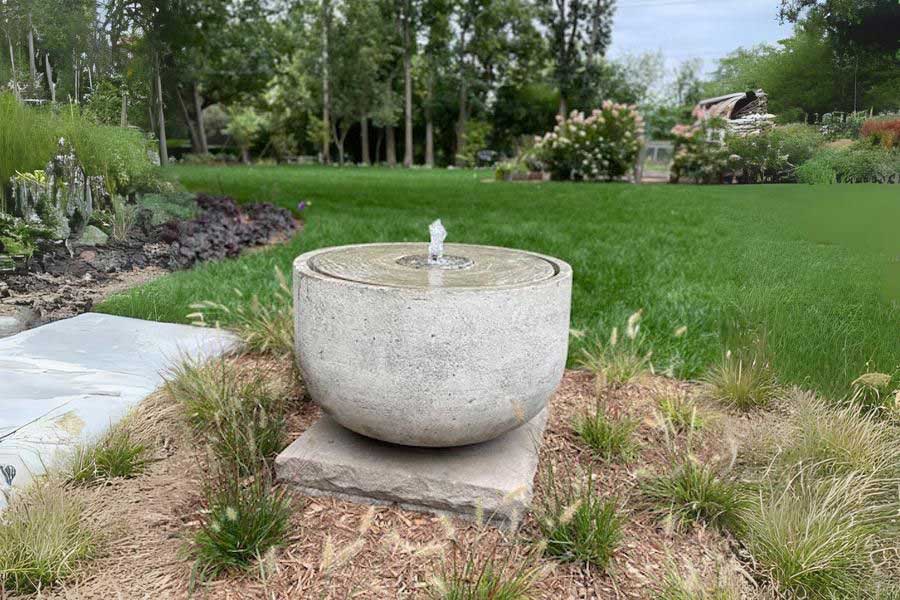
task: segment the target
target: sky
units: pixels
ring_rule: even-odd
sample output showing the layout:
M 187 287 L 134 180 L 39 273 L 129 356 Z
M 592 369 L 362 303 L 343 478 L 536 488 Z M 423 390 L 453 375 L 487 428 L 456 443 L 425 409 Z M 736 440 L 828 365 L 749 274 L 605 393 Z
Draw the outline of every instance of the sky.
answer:
M 739 47 L 749 47 L 765 42 L 775 42 L 791 35 L 792 26 L 779 24 L 777 14 L 779 0 L 618 0 L 612 34 L 612 42 L 607 56 L 615 58 L 627 53 L 638 54 L 643 52 L 662 50 L 669 72 L 683 60 L 697 57 L 703 60 L 704 72 L 713 71 L 717 60 Z

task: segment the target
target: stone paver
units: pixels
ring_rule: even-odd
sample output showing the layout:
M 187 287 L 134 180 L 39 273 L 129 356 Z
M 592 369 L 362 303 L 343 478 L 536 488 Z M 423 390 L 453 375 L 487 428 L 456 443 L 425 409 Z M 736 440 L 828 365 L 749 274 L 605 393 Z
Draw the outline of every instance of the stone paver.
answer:
M 508 522 L 521 517 L 530 504 L 540 445 L 547 418 L 546 408 L 528 423 L 495 439 L 479 444 L 447 448 L 424 448 L 394 445 L 362 436 L 342 427 L 325 414 L 276 458 L 277 477 L 293 484 L 300 491 L 309 495 L 327 495 L 364 503 L 385 504 L 395 503 L 407 509 L 438 513 L 447 513 L 471 517 L 480 512 L 491 521 Z
M 5 496 L 12 486 L 21 486 L 69 453 L 74 445 L 97 438 L 130 409 L 161 386 L 166 371 L 183 359 L 206 360 L 229 350 L 237 343 L 233 335 L 220 330 L 153 322 L 94 313 L 88 313 L 0 339 L 0 492 L 0 508 L 6 504 Z

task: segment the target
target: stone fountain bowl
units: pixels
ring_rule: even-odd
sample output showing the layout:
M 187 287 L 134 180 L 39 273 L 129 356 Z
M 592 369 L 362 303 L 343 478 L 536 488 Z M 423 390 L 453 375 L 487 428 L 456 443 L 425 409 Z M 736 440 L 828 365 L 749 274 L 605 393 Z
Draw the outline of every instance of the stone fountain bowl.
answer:
M 356 245 L 321 249 L 298 256 L 294 263 L 295 346 L 299 367 L 310 396 L 341 425 L 362 435 L 397 444 L 430 447 L 448 447 L 487 441 L 526 423 L 543 410 L 562 377 L 567 359 L 572 279 L 572 268 L 562 260 L 529 252 L 489 246 L 447 244 L 440 265 L 428 264 L 428 244 L 397 243 Z

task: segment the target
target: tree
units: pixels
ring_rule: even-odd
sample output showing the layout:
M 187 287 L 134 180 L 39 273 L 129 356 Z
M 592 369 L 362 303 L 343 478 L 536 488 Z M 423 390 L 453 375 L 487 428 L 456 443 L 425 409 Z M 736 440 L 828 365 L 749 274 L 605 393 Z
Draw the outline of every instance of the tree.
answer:
M 242 160 L 245 164 L 250 164 L 250 149 L 266 126 L 266 118 L 250 106 L 235 106 L 229 112 L 229 122 L 226 128 L 225 133 L 232 137 L 240 148 Z
M 898 52 L 898 31 L 900 31 L 900 3 L 894 0 L 781 0 L 779 14 L 782 22 L 787 21 L 793 23 L 818 22 L 840 50 L 852 49 L 892 53 Z
M 434 141 L 434 111 L 437 100 L 436 91 L 439 80 L 448 76 L 450 64 L 450 44 L 452 37 L 450 26 L 450 18 L 452 7 L 452 0 L 425 0 L 421 9 L 421 21 L 424 44 L 414 66 L 415 77 L 420 87 L 423 100 L 423 111 L 425 123 L 425 165 L 432 168 L 435 162 Z
M 614 0 L 540 0 L 540 19 L 550 34 L 549 42 L 553 66 L 553 76 L 560 94 L 559 113 L 566 114 L 570 99 L 583 92 L 585 87 L 590 86 L 598 64 L 605 54 L 611 38 L 611 25 L 614 12 Z
M 690 59 L 682 62 L 675 70 L 672 85 L 672 95 L 677 105 L 695 105 L 701 98 L 702 82 L 701 78 L 702 64 L 702 59 Z

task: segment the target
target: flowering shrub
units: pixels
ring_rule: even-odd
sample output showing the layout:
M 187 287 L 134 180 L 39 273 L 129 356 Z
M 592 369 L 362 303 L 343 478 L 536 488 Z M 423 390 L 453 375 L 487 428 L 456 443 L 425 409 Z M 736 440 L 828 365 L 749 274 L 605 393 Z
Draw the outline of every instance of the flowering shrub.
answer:
M 603 102 L 602 108 L 593 110 L 587 118 L 582 112 L 574 111 L 566 118 L 559 115 L 553 131 L 535 138 L 535 155 L 550 173 L 553 179 L 566 180 L 611 180 L 627 173 L 634 167 L 640 149 L 643 132 L 643 119 L 633 105 L 617 104 L 607 100 Z
M 900 146 L 900 118 L 877 118 L 865 121 L 860 131 L 860 138 L 868 141 L 874 145 L 881 145 L 885 150 L 890 150 L 896 146 Z
M 701 119 L 692 125 L 676 125 L 672 130 L 674 137 L 674 153 L 671 171 L 671 181 L 677 182 L 684 178 L 699 183 L 719 183 L 728 169 L 730 152 L 724 142 L 725 124 L 721 118 Z
M 740 182 L 749 183 L 782 182 L 794 179 L 795 169 L 813 156 L 823 142 L 822 136 L 814 127 L 798 123 L 784 126 L 777 126 L 754 134 L 744 135 L 731 134 L 726 137 L 726 145 L 731 153 L 729 164 L 740 171 Z

